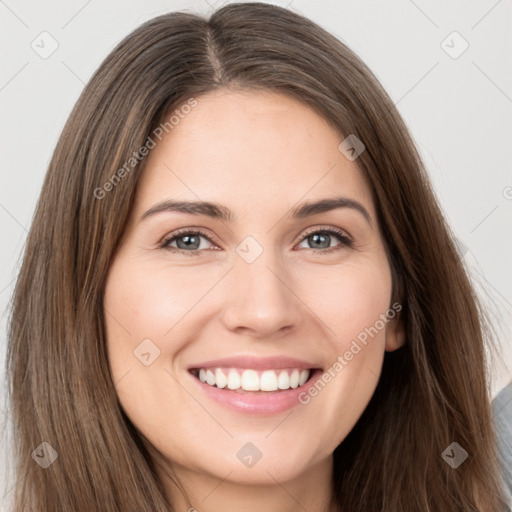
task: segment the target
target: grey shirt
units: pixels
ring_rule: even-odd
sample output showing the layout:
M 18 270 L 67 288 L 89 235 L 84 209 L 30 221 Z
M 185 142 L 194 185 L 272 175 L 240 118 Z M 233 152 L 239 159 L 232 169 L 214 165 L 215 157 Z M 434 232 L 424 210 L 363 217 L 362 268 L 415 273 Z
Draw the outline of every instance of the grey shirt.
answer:
M 497 437 L 499 455 L 500 455 L 503 478 L 505 485 L 505 490 L 508 494 L 509 498 L 509 511 L 512 511 L 512 381 L 506 387 L 502 389 L 494 399 L 492 403 L 494 423 Z

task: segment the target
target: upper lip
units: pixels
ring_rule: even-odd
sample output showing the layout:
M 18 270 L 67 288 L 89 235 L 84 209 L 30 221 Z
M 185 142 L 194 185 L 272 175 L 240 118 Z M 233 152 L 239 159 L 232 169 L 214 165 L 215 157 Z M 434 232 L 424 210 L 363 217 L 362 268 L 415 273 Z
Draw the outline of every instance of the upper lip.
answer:
M 313 369 L 320 368 L 319 364 L 285 356 L 264 357 L 258 356 L 241 355 L 200 362 L 187 367 L 189 370 L 196 369 L 218 367 L 227 367 L 242 368 L 260 370 L 277 369 L 294 368 Z

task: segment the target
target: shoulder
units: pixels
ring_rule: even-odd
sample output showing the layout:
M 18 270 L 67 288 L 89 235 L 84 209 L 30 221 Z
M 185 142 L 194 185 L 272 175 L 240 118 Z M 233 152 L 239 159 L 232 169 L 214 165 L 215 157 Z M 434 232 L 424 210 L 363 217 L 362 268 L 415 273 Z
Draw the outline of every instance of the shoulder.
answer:
M 512 508 L 512 381 L 497 394 L 492 403 L 493 417 L 497 439 L 498 449 L 500 457 L 504 482 L 511 501 Z

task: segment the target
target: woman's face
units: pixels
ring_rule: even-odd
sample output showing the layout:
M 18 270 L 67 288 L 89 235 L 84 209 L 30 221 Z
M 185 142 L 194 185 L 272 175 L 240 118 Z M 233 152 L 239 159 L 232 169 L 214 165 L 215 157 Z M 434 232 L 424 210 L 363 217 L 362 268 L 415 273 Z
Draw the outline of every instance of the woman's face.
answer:
M 109 271 L 104 299 L 109 361 L 119 400 L 129 419 L 168 460 L 176 471 L 200 473 L 238 483 L 271 483 L 288 481 L 331 461 L 332 452 L 353 427 L 370 400 L 379 379 L 385 349 L 394 350 L 403 343 L 403 332 L 391 303 L 391 275 L 370 192 L 358 164 L 339 149 L 342 139 L 317 113 L 295 99 L 272 92 L 230 92 L 223 90 L 197 98 L 198 105 L 186 111 L 149 153 L 124 238 Z M 354 203 L 326 209 L 307 205 L 342 197 Z M 170 202 L 214 203 L 219 206 L 170 207 Z

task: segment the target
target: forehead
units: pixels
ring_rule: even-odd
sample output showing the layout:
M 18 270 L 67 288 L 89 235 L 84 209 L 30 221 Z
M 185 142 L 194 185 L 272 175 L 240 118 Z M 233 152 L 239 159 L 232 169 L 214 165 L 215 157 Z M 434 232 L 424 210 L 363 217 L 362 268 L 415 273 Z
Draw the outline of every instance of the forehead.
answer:
M 339 195 L 350 197 L 363 203 L 373 217 L 374 213 L 369 186 L 356 161 L 350 161 L 337 149 L 343 137 L 310 107 L 291 97 L 272 91 L 232 91 L 220 90 L 197 98 L 197 106 L 174 119 L 178 120 L 149 153 L 147 163 L 138 185 L 136 206 L 137 214 L 155 202 L 166 198 L 222 202 L 241 215 L 261 210 L 279 212 L 292 206 L 300 200 L 312 200 Z

